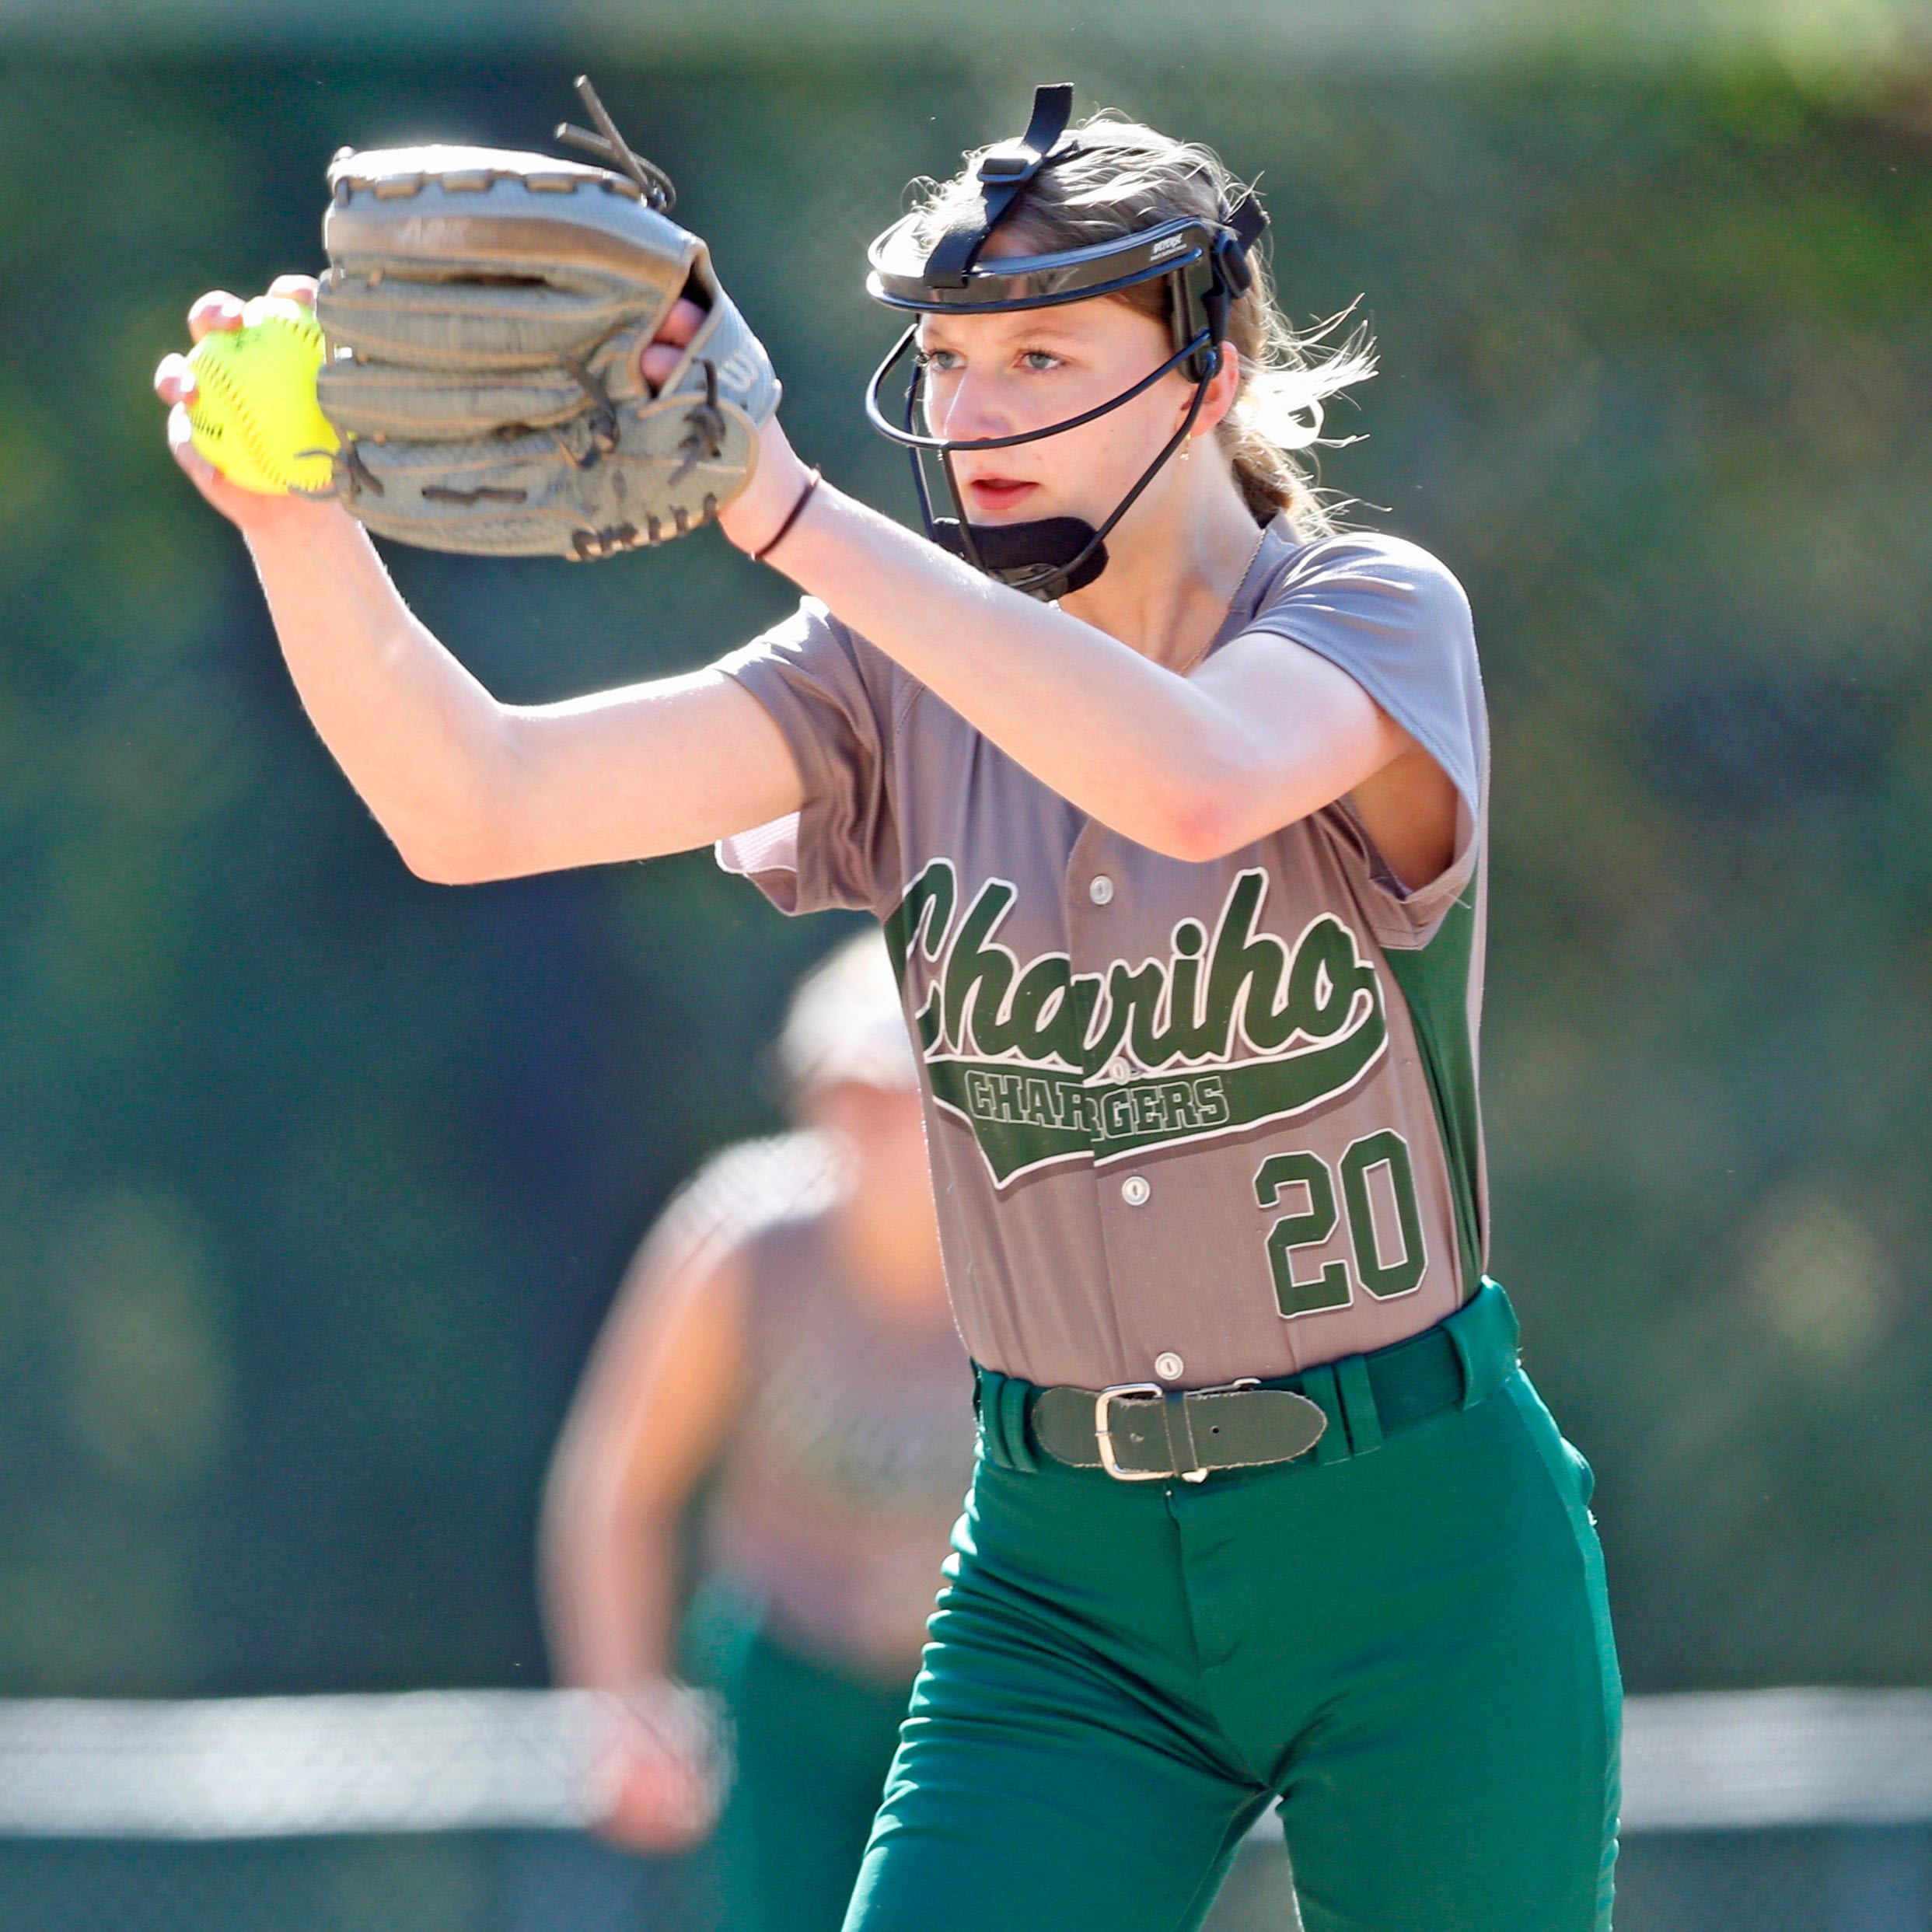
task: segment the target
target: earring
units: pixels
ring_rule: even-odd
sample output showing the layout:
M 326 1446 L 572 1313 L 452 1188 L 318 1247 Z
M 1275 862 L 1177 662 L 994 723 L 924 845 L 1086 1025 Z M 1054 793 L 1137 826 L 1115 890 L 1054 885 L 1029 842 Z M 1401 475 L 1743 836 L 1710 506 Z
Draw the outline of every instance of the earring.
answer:
M 1183 443 L 1180 455 L 1180 460 L 1184 463 L 1189 460 L 1191 456 L 1193 439 L 1190 437 Z

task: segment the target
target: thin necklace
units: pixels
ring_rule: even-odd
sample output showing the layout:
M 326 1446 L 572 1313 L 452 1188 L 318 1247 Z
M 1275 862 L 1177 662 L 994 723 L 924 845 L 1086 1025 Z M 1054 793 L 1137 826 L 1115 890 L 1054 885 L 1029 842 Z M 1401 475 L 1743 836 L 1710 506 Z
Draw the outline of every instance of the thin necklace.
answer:
M 1264 525 L 1240 574 L 1219 622 L 1192 658 L 1175 674 L 1185 679 L 1204 661 L 1225 626 L 1228 617 L 1253 568 L 1269 532 Z

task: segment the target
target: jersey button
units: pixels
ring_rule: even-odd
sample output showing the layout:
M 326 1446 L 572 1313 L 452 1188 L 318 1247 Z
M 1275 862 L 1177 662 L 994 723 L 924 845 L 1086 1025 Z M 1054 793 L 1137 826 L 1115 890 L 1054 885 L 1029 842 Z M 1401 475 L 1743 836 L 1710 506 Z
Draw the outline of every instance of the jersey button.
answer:
M 1184 1371 L 1185 1365 L 1183 1357 L 1172 1351 L 1161 1353 L 1155 1359 L 1155 1367 L 1157 1375 L 1163 1380 L 1172 1382 L 1178 1379 Z
M 1114 895 L 1114 884 L 1110 877 L 1104 873 L 1094 875 L 1088 886 L 1088 896 L 1092 903 L 1098 907 L 1105 907 L 1110 903 Z
M 1116 1083 L 1124 1082 L 1130 1078 L 1131 1068 L 1124 1056 L 1117 1056 L 1108 1064 L 1105 1071 L 1107 1079 Z
M 1143 1176 L 1136 1175 L 1127 1177 L 1121 1184 L 1121 1197 L 1129 1207 L 1138 1207 L 1146 1204 L 1151 1195 L 1151 1186 Z

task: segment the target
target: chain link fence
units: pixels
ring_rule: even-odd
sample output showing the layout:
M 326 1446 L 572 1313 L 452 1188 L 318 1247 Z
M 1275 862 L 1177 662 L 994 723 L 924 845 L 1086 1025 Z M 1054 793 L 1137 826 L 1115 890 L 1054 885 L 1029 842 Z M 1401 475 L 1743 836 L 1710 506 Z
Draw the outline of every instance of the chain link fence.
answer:
M 640 1860 L 604 1848 L 585 1831 L 604 1804 L 601 1717 L 595 1699 L 571 1693 L 485 1692 L 142 1703 L 53 1700 L 0 1704 L 0 1927 L 21 1932 L 722 1932 L 701 1859 Z M 1633 1700 L 1629 1709 L 1619 1926 L 1624 1932 L 1926 1932 L 1932 1925 L 1932 1693 L 1794 1690 Z M 1280 1832 L 1268 1822 L 1250 1838 L 1214 1914 L 1211 1932 L 1290 1932 L 1296 1921 Z

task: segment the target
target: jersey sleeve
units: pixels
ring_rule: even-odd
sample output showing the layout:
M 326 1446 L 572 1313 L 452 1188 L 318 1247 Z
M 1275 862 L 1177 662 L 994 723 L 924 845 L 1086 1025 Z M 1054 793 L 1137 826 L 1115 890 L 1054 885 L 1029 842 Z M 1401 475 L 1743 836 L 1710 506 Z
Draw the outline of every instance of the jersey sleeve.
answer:
M 830 1137 L 812 1130 L 801 1130 L 733 1144 L 714 1155 L 676 1193 L 660 1218 L 660 1225 L 693 1246 L 716 1242 L 737 1245 L 774 1224 L 823 1213 L 838 1197 L 847 1182 L 839 1148 Z
M 815 599 L 806 599 L 792 617 L 718 663 L 764 707 L 785 738 L 803 780 L 805 798 L 799 812 L 718 842 L 715 853 L 721 868 L 751 879 L 781 911 L 795 914 L 832 909 L 878 910 L 897 882 L 895 835 L 886 784 L 892 703 L 889 662 L 854 638 Z
M 670 1197 L 640 1245 L 636 1264 L 658 1277 L 693 1264 L 707 1264 L 742 1248 L 780 1223 L 816 1216 L 830 1209 L 850 1183 L 838 1144 L 815 1130 L 798 1130 L 769 1137 L 731 1145 L 714 1154 Z
M 1413 543 L 1376 533 L 1354 533 L 1310 543 L 1296 556 L 1244 629 L 1290 638 L 1345 671 L 1439 763 L 1455 788 L 1460 805 L 1455 857 L 1442 875 L 1413 890 L 1403 888 L 1378 860 L 1374 868 L 1396 928 L 1406 928 L 1420 944 L 1469 884 L 1477 867 L 1486 805 L 1487 747 L 1486 715 L 1470 608 L 1460 585 L 1444 564 Z

